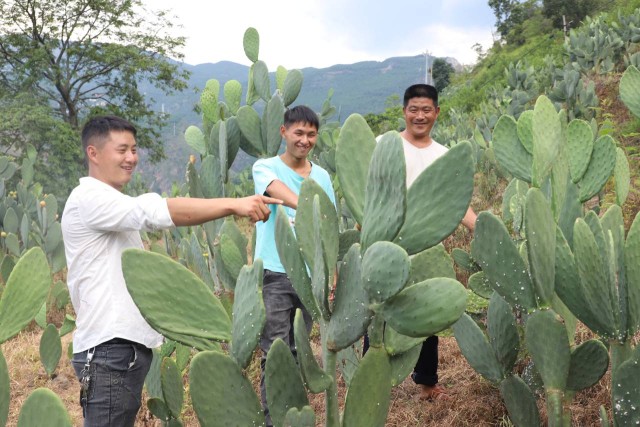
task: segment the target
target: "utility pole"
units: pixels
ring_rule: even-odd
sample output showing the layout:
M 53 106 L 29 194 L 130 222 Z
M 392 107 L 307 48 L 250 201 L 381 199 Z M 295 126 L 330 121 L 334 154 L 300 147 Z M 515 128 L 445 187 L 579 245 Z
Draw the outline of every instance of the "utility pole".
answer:
M 568 41 L 568 24 L 566 20 L 566 15 L 563 14 L 562 16 L 563 22 L 563 29 L 564 33 L 565 41 Z
M 425 52 L 425 66 L 426 64 L 425 82 L 426 84 L 433 85 L 433 79 L 432 70 L 433 62 L 434 58 L 433 57 L 427 49 Z

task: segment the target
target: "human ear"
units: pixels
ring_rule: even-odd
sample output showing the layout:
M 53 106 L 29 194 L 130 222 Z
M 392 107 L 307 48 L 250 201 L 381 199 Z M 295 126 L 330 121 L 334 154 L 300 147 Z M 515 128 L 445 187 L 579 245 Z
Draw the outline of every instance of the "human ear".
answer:
M 96 157 L 97 157 L 98 151 L 96 147 L 92 145 L 88 145 L 86 149 L 87 157 L 89 161 L 95 161 Z

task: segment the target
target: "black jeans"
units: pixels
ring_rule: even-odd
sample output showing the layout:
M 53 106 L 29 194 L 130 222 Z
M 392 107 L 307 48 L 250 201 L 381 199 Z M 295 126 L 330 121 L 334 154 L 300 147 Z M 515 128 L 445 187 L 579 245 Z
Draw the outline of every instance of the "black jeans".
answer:
M 305 309 L 286 274 L 271 271 L 265 269 L 263 279 L 263 297 L 266 313 L 266 322 L 260 340 L 260 347 L 262 351 L 261 366 L 261 398 L 268 427 L 272 425 L 267 404 L 264 372 L 267 354 L 273 342 L 278 338 L 283 339 L 289 346 L 295 358 L 296 355 L 293 323 L 297 307 L 301 309 L 308 333 L 311 329 L 313 321 L 307 310 Z
M 86 404 L 84 426 L 89 427 L 114 426 L 133 427 L 137 413 L 141 405 L 141 397 L 144 381 L 150 367 L 153 355 L 152 350 L 141 344 L 121 339 L 115 338 L 95 347 L 89 370 L 90 378 Z M 82 371 L 87 361 L 87 351 L 74 354 L 72 364 L 80 381 L 82 377 Z
M 437 372 L 438 368 L 438 337 L 434 335 L 427 338 L 422 345 L 420 355 L 411 376 L 415 383 L 432 386 L 438 383 L 438 376 Z
M 438 383 L 438 376 L 437 372 L 438 368 L 438 336 L 433 335 L 427 338 L 422 345 L 420 354 L 411 376 L 414 382 L 414 383 L 432 386 Z M 363 355 L 365 354 L 369 347 L 368 335 L 364 334 Z

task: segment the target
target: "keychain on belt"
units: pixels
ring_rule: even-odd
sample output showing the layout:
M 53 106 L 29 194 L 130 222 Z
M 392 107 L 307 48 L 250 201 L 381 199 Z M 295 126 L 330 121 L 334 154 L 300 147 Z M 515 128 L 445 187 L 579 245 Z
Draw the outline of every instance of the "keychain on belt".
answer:
M 94 355 L 95 347 L 87 350 L 87 359 L 85 364 L 81 372 L 81 378 L 80 403 L 83 410 L 83 417 L 86 417 L 86 409 L 88 398 L 89 389 L 91 381 L 90 368 L 90 364 Z

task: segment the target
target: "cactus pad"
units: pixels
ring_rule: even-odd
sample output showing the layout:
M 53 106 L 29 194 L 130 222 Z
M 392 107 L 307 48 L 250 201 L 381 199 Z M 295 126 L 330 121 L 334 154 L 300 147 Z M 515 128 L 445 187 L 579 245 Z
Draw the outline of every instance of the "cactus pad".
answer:
M 609 365 L 609 361 L 608 350 L 602 342 L 596 339 L 592 339 L 584 342 L 571 351 L 571 362 L 566 386 L 568 390 L 579 391 L 592 386 L 597 383 L 607 370 Z
M 307 268 L 298 245 L 296 238 L 290 225 L 288 217 L 282 206 L 278 206 L 276 217 L 276 244 L 279 256 L 282 263 L 296 293 L 307 310 L 314 320 L 318 320 L 320 315 L 319 308 L 312 291 L 311 280 L 307 272 Z
M 540 190 L 534 187 L 528 191 L 526 199 L 526 206 L 525 223 L 527 252 L 532 281 L 539 301 L 549 305 L 554 294 L 554 288 L 555 238 L 556 227 L 553 215 L 545 198 Z
M 532 121 L 533 143 L 533 157 L 532 182 L 534 186 L 538 187 L 542 186 L 543 182 L 550 173 L 554 163 L 560 151 L 562 135 L 561 123 L 553 103 L 545 96 L 541 95 L 537 100 L 534 109 L 534 113 Z
M 572 180 L 575 184 L 580 181 L 587 169 L 591 158 L 594 142 L 593 134 L 590 124 L 585 121 L 576 119 L 570 122 L 567 129 L 567 151 L 569 164 Z
M 162 359 L 161 368 L 161 383 L 164 400 L 173 418 L 177 418 L 180 416 L 184 398 L 183 382 L 181 373 L 175 361 L 172 358 L 166 357 Z
M 253 351 L 258 344 L 266 319 L 265 307 L 262 296 L 263 266 L 262 260 L 257 258 L 251 266 L 246 265 L 242 267 L 236 286 L 233 307 L 232 343 L 231 354 L 236 361 L 243 369 L 247 367 L 251 359 Z
M 303 379 L 308 389 L 314 393 L 319 393 L 328 389 L 334 380 L 320 368 L 316 360 L 310 345 L 309 337 L 307 331 L 305 322 L 301 310 L 297 308 L 294 320 L 294 331 L 298 362 Z
M 56 327 L 52 324 L 48 324 L 41 337 L 39 349 L 40 357 L 42 363 L 48 375 L 51 377 L 58 365 L 62 352 L 62 346 L 60 336 Z
M 3 354 L 0 349 L 0 425 L 4 426 L 6 423 L 8 417 L 10 401 L 10 380 L 8 368 L 6 361 Z
M 511 307 L 505 300 L 496 293 L 494 293 L 491 298 L 487 315 L 487 331 L 491 345 L 504 373 L 508 373 L 512 371 L 518 356 L 519 346 L 519 336 L 516 324 L 516 320 Z
M 512 375 L 500 383 L 500 391 L 505 403 L 510 418 L 515 426 L 538 426 L 542 425 L 536 403 L 535 396 L 525 382 L 518 376 Z
M 471 254 L 481 267 L 487 278 L 497 292 L 511 304 L 529 309 L 535 308 L 536 304 L 534 294 L 526 265 L 519 253 L 506 228 L 499 218 L 488 212 L 481 212 L 478 217 L 476 224 L 475 235 L 471 248 Z
M 565 389 L 569 372 L 571 356 L 566 328 L 552 310 L 548 310 L 536 311 L 527 319 L 525 337 L 527 347 L 535 364 L 542 378 L 546 391 Z
M 432 335 L 445 329 L 455 322 L 463 314 L 466 304 L 467 294 L 464 287 L 455 280 L 447 278 L 434 278 L 408 287 L 381 305 L 380 312 L 389 325 L 399 333 L 412 337 L 424 337 Z
M 617 156 L 615 143 L 613 139 L 610 135 L 603 135 L 595 141 L 590 163 L 586 171 L 579 184 L 580 190 L 579 198 L 581 202 L 585 202 L 598 193 L 606 183 L 614 171 Z
M 72 427 L 71 420 L 60 397 L 50 390 L 46 388 L 38 388 L 30 394 L 22 406 L 18 420 L 17 427 L 45 426 L 50 427 Z
M 238 427 L 251 426 L 264 426 L 264 416 L 260 402 L 251 384 L 243 374 L 240 368 L 230 357 L 218 352 L 207 351 L 196 354 L 191 363 L 189 378 L 191 395 L 193 406 L 201 426 L 234 426 Z
M 152 327 L 168 338 L 200 349 L 203 348 L 203 340 L 227 341 L 231 338 L 229 317 L 221 303 L 201 280 L 183 266 L 165 256 L 136 249 L 129 249 L 124 251 L 122 258 L 122 267 L 128 290 L 143 316 Z M 172 310 L 166 310 L 167 301 L 172 301 Z M 180 288 L 176 289 L 176 283 L 180 283 Z
M 454 335 L 461 351 L 470 365 L 486 379 L 494 383 L 498 383 L 503 380 L 506 374 L 503 367 L 497 358 L 488 338 L 485 334 L 471 317 L 465 313 L 460 318 L 453 326 Z
M 44 252 L 39 248 L 32 248 L 19 259 L 12 271 L 0 300 L 0 343 L 7 341 L 22 330 L 36 315 L 45 302 L 50 290 L 51 282 L 50 270 Z M 24 295 L 29 295 L 29 298 L 24 298 Z
M 364 118 L 357 114 L 351 114 L 342 126 L 336 147 L 336 169 L 341 188 L 347 205 L 357 223 L 362 224 L 365 199 L 365 191 L 368 174 L 369 166 L 376 144 L 375 137 Z
M 620 97 L 623 102 L 636 117 L 640 117 L 640 71 L 635 66 L 630 65 L 624 73 L 620 81 Z
M 614 170 L 616 197 L 617 204 L 621 206 L 625 203 L 630 189 L 630 172 L 629 163 L 623 149 L 617 146 L 616 151 L 616 164 Z
M 389 357 L 384 349 L 372 347 L 363 358 L 351 381 L 345 401 L 345 406 L 342 426 L 347 427 L 364 426 L 371 427 L 384 427 L 390 401 L 390 396 L 392 385 L 392 375 Z
M 515 177 L 526 182 L 531 182 L 533 156 L 525 148 L 519 140 L 517 122 L 510 116 L 501 116 L 494 127 L 492 144 L 495 152 L 496 160 Z
M 405 221 L 393 242 L 404 248 L 411 255 L 433 246 L 441 241 L 455 230 L 466 213 L 472 196 L 474 168 L 471 145 L 467 142 L 463 142 L 454 146 L 422 172 L 407 191 L 407 211 L 405 217 Z M 451 188 L 455 191 L 443 191 L 444 188 Z
M 372 313 L 369 307 L 369 301 L 361 279 L 362 273 L 361 265 L 362 261 L 359 244 L 354 244 L 344 257 L 340 267 L 340 273 L 335 293 L 335 301 L 330 321 L 327 328 L 327 349 L 334 351 L 344 349 L 355 342 L 364 335 L 371 320 Z
M 267 355 L 265 371 L 265 378 L 267 399 L 270 415 L 275 425 L 283 425 L 286 414 L 290 408 L 296 408 L 301 409 L 309 404 L 308 400 L 301 376 L 295 360 L 288 346 L 282 339 L 278 338 L 273 343 Z
M 369 167 L 366 189 L 361 239 L 363 251 L 373 244 L 378 241 L 391 241 L 397 234 L 403 223 L 406 207 L 406 168 L 402 143 L 402 139 L 397 132 L 392 131 L 385 134 L 376 145 Z
M 404 249 L 397 245 L 390 242 L 380 241 L 373 244 L 365 253 L 362 262 L 362 283 L 367 292 L 369 297 L 369 301 L 377 303 L 383 302 L 392 297 L 402 290 L 407 282 L 409 275 L 411 264 L 409 257 Z
M 253 27 L 249 27 L 245 32 L 243 38 L 243 45 L 244 51 L 248 59 L 253 63 L 258 62 L 259 50 L 259 34 L 257 30 Z

